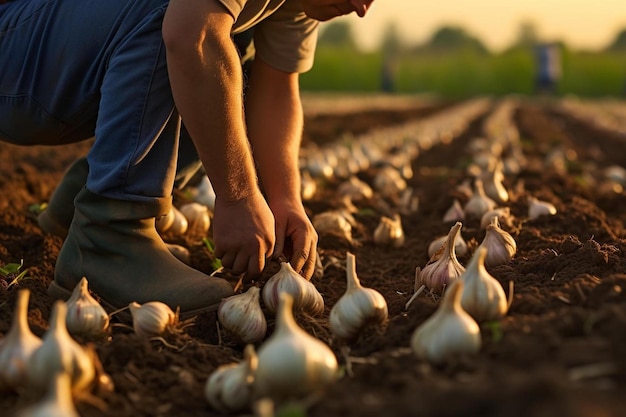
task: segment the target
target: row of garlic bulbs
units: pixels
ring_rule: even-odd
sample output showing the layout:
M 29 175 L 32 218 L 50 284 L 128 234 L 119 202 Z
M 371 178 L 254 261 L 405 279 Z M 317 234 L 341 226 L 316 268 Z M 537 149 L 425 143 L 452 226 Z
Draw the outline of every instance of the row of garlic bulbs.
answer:
M 244 293 L 232 296 L 223 300 L 218 309 L 218 318 L 223 327 L 245 344 L 244 358 L 241 362 L 222 365 L 208 377 L 205 388 L 205 398 L 218 411 L 239 411 L 250 408 L 253 401 L 265 397 L 278 401 L 315 393 L 324 389 L 338 378 L 338 366 L 336 356 L 327 344 L 309 334 L 299 326 L 294 317 L 294 312 L 302 312 L 312 316 L 320 316 L 324 310 L 323 299 L 315 287 L 292 269 L 288 262 L 281 262 L 281 269 L 266 282 L 262 290 L 254 286 Z M 356 272 L 356 256 L 348 252 L 346 258 L 347 290 L 330 310 L 329 327 L 334 337 L 341 343 L 351 343 L 368 327 L 383 328 L 388 318 L 387 304 L 384 298 L 378 291 L 362 286 Z M 254 344 L 262 341 L 265 336 L 266 324 L 259 298 L 260 291 L 267 310 L 277 313 L 274 333 L 263 342 L 255 354 Z

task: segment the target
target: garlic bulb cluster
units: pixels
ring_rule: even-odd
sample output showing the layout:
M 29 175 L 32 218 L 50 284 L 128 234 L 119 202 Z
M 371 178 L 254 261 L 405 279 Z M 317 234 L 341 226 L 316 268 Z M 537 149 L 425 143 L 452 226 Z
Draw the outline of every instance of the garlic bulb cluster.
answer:
M 208 207 L 196 202 L 195 202 L 185 204 L 180 207 L 180 211 L 187 220 L 188 224 L 186 234 L 195 237 L 205 237 L 209 230 L 211 222 L 210 213 Z
M 411 337 L 411 348 L 417 356 L 435 364 L 443 363 L 456 355 L 477 353 L 481 346 L 481 339 L 480 328 L 476 322 L 461 306 L 461 297 L 463 289 L 463 281 L 458 280 L 449 287 L 441 301 L 437 311 L 414 331 Z
M 556 207 L 551 203 L 546 201 L 540 200 L 532 196 L 528 197 L 528 216 L 531 221 L 541 216 L 556 215 L 557 211 Z
M 128 305 L 132 316 L 134 332 L 138 335 L 144 337 L 156 337 L 161 336 L 167 332 L 175 329 L 178 323 L 178 319 L 177 315 L 167 304 L 157 301 L 153 301 L 142 304 L 133 302 Z
M 47 392 L 44 398 L 38 403 L 25 409 L 18 413 L 16 417 L 80 417 L 74 405 L 71 389 L 71 377 L 66 373 L 60 372 L 51 376 L 49 381 L 45 381 L 48 385 Z
M 254 391 L 253 393 L 255 375 L 258 365 L 258 359 L 253 345 L 249 344 L 244 348 L 244 358 L 242 362 L 226 364 L 219 367 L 210 375 L 206 382 L 204 391 L 205 397 L 211 406 L 218 411 L 225 413 L 242 411 L 249 408 L 253 400 Z
M 351 224 L 344 214 L 338 211 L 329 211 L 317 214 L 312 219 L 312 223 L 316 231 L 321 235 L 328 234 L 332 234 L 344 237 L 348 242 L 352 242 L 352 226 Z
M 452 205 L 448 208 L 444 214 L 443 218 L 443 222 L 454 222 L 461 221 L 465 219 L 465 212 L 461 204 L 458 199 L 454 199 Z
M 358 177 L 353 175 L 347 180 L 338 185 L 337 192 L 340 196 L 346 196 L 350 197 L 352 201 L 357 201 L 365 199 L 371 199 L 373 196 L 373 191 L 371 187 L 366 183 L 358 178 Z
M 70 334 L 91 337 L 97 337 L 106 333 L 109 326 L 109 316 L 102 306 L 98 302 L 98 301 L 89 294 L 87 277 L 83 277 L 75 287 L 71 296 L 67 301 L 67 310 L 66 325 Z
M 296 324 L 293 314 L 293 297 L 287 293 L 281 293 L 279 306 L 276 318 L 276 327 L 274 332 L 261 346 L 258 351 L 258 366 L 255 378 L 255 392 L 258 397 L 269 397 L 275 400 L 281 400 L 290 397 L 310 394 L 320 391 L 336 380 L 338 376 L 338 365 L 337 360 L 333 352 L 326 344 L 310 335 Z
M 260 303 L 260 290 L 257 286 L 252 286 L 244 293 L 231 296 L 222 300 L 218 307 L 217 313 L 219 321 L 224 328 L 242 342 L 246 344 L 259 342 L 264 338 L 267 331 L 267 324 Z
M 31 357 L 32 353 L 40 347 L 42 343 L 41 339 L 32 332 L 28 324 L 27 314 L 30 292 L 28 289 L 20 289 L 17 294 L 17 298 L 11 328 L 0 342 L 0 390 L 7 388 L 16 390 L 25 385 L 27 378 L 27 365 Z
M 41 346 L 33 352 L 27 365 L 28 383 L 44 390 L 49 380 L 53 378 L 59 373 L 67 373 L 70 377 L 73 392 L 80 392 L 86 390 L 94 381 L 96 373 L 95 368 L 90 356 L 85 349 L 70 336 L 66 326 L 67 305 L 62 301 L 56 301 L 52 309 L 49 328 L 43 336 Z
M 373 239 L 376 244 L 382 245 L 386 245 L 398 248 L 403 246 L 405 241 L 405 234 L 401 222 L 401 218 L 399 214 L 395 214 L 393 218 L 382 216 L 378 225 L 374 231 L 373 235 Z
M 488 253 L 487 249 L 483 247 L 479 247 L 472 257 L 464 273 L 461 275 L 460 279 L 464 284 L 461 299 L 461 307 L 479 323 L 500 319 L 505 315 L 508 309 L 508 304 L 506 296 L 500 283 L 491 275 L 487 271 L 485 267 L 485 258 Z
M 262 290 L 262 298 L 265 306 L 273 313 L 277 311 L 280 303 L 280 294 L 284 292 L 293 296 L 293 304 L 295 311 L 299 312 L 301 311 L 313 316 L 317 316 L 322 314 L 324 310 L 324 301 L 322 296 L 314 285 L 296 272 L 292 267 L 289 262 L 281 262 L 279 271 L 267 280 Z
M 425 287 L 434 292 L 441 293 L 445 287 L 449 286 L 454 281 L 458 278 L 465 269 L 459 262 L 456 257 L 455 248 L 455 242 L 462 226 L 462 222 L 457 222 L 450 230 L 441 253 L 435 253 L 425 267 L 421 269 L 419 276 L 419 280 Z
M 428 256 L 432 257 L 443 247 L 447 240 L 449 236 L 445 235 L 437 238 L 433 240 L 430 244 L 428 248 Z M 460 231 L 456 238 L 454 246 L 455 254 L 459 256 L 463 256 L 468 250 L 468 246 Z
M 354 339 L 366 328 L 372 326 L 378 327 L 383 325 L 386 321 L 388 317 L 387 303 L 383 296 L 377 291 L 371 288 L 367 288 L 362 286 L 356 272 L 356 256 L 348 251 L 346 259 L 346 269 L 347 287 L 346 291 L 333 307 L 330 312 L 329 323 L 330 330 L 337 338 L 349 341 Z
M 167 215 L 157 218 L 155 224 L 156 230 L 160 233 L 172 233 L 176 235 L 182 235 L 186 233 L 188 228 L 188 220 L 176 207 L 172 205 Z
M 480 219 L 486 212 L 496 207 L 496 202 L 485 194 L 482 180 L 477 178 L 474 182 L 474 192 L 470 198 L 466 203 L 464 207 L 465 215 L 470 218 L 476 218 Z
M 499 222 L 506 225 L 510 227 L 512 226 L 512 219 L 510 209 L 509 207 L 502 207 L 498 208 L 495 208 L 486 212 L 481 219 L 481 229 L 486 229 L 491 222 L 494 217 L 498 217 Z
M 517 249 L 515 239 L 507 232 L 500 228 L 498 217 L 493 217 L 490 224 L 487 227 L 485 236 L 480 246 L 487 249 L 487 254 L 484 262 L 486 266 L 495 266 L 504 264 L 511 260 L 515 254 Z

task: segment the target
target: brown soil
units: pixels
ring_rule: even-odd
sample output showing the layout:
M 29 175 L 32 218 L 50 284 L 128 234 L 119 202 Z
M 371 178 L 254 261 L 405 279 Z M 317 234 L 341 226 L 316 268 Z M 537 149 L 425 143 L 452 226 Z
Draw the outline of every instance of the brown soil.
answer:
M 333 256 L 344 260 L 346 250 L 356 254 L 358 275 L 364 285 L 378 289 L 388 301 L 390 320 L 384 335 L 370 334 L 351 346 L 352 375 L 347 374 L 320 398 L 310 402 L 306 414 L 310 416 L 585 416 L 626 416 L 626 343 L 625 192 L 600 185 L 588 186 L 582 174 L 594 164 L 597 170 L 612 164 L 626 165 L 625 138 L 575 121 L 548 103 L 524 101 L 514 115 L 529 163 L 521 173 L 504 181 L 513 196 L 508 204 L 516 220 L 510 230 L 519 251 L 508 264 L 488 269 L 508 292 L 510 280 L 514 283 L 514 296 L 509 314 L 496 326 L 482 326 L 483 345 L 479 355 L 458 357 L 439 367 L 416 358 L 409 349 L 410 334 L 437 309 L 435 298 L 424 292 L 405 312 L 403 307 L 413 293 L 415 267 L 426 265 L 428 243 L 449 230 L 451 224 L 440 221 L 452 200 L 452 191 L 466 176 L 466 143 L 480 134 L 482 118 L 473 123 L 462 136 L 447 145 L 439 145 L 421 153 L 413 163 L 415 175 L 409 182 L 420 195 L 419 213 L 402 218 L 407 241 L 400 249 L 375 246 L 371 235 L 379 220 L 374 204 L 358 203 L 356 244 L 351 245 L 333 237 L 321 236 L 320 253 L 326 262 Z M 163 342 L 142 340 L 124 327 L 114 327 L 111 339 L 94 342 L 105 370 L 113 377 L 115 392 L 95 392 L 98 399 L 79 402 L 78 409 L 82 417 L 195 416 L 219 415 L 204 401 L 203 388 L 208 375 L 219 365 L 240 359 L 243 349 L 227 334 L 218 335 L 214 312 L 200 315 L 186 333 Z M 29 317 L 33 332 L 43 335 L 53 300 L 45 292 L 53 276 L 55 261 L 62 243 L 60 238 L 43 234 L 29 206 L 46 202 L 65 169 L 75 158 L 88 152 L 89 143 L 56 147 L 21 148 L 1 143 L 0 150 L 0 252 L 0 265 L 23 260 L 31 278 L 0 292 L 0 335 L 8 331 L 17 289 L 26 287 L 32 290 Z M 426 116 L 447 106 L 427 106 L 412 110 L 362 112 L 358 114 L 322 115 L 306 118 L 305 142 L 327 143 L 344 134 L 361 133 L 373 128 Z M 315 283 L 326 300 L 326 315 L 345 289 L 345 271 L 331 264 Z M 553 202 L 559 213 L 527 222 L 526 198 L 530 195 Z M 0 400 L 0 414 L 8 415 L 34 401 L 34 392 L 4 393 Z M 210 273 L 209 256 L 201 244 L 183 239 L 176 240 L 191 247 L 194 267 Z M 305 204 L 312 215 L 332 206 L 333 182 L 312 201 Z M 565 174 L 546 162 L 545 157 L 558 146 L 571 150 Z M 475 220 L 464 222 L 463 235 L 473 249 L 484 235 Z M 325 319 L 320 319 L 316 334 L 334 348 L 342 365 L 346 362 L 329 335 Z M 458 257 L 465 266 L 469 257 Z

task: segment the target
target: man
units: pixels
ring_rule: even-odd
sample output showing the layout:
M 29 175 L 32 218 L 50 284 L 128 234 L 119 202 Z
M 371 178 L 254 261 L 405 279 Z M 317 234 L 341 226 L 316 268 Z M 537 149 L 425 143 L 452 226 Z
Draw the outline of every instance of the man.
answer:
M 222 298 L 233 294 L 228 281 L 209 277 L 177 260 L 169 251 L 155 230 L 155 218 L 165 215 L 171 208 L 181 117 L 216 192 L 214 223 L 215 255 L 235 274 L 259 275 L 270 257 L 288 253 L 292 266 L 308 279 L 314 270 L 317 236 L 301 204 L 297 155 L 303 122 L 297 74 L 311 68 L 318 22 L 354 12 L 363 17 L 374 0 L 19 0 L 0 5 L 0 139 L 22 145 L 71 143 L 96 135 L 86 162 L 69 170 L 61 186 L 66 199 L 76 189 L 73 215 L 59 217 L 58 229 L 68 228 L 49 293 L 56 297 L 67 297 L 82 276 L 87 276 L 91 289 L 111 308 L 126 306 L 129 302 L 159 300 L 190 314 L 216 308 Z M 242 69 L 233 36 L 254 27 L 255 56 L 244 103 Z M 86 186 L 77 181 L 72 170 L 84 173 Z

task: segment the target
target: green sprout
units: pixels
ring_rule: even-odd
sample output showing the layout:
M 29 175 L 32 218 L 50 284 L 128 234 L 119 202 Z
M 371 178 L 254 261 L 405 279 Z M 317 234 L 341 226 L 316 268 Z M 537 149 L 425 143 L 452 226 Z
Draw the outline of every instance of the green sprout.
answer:
M 0 268 L 0 276 L 2 276 L 7 284 L 7 289 L 23 280 L 31 278 L 26 276 L 28 269 L 21 270 L 23 266 L 23 258 L 18 265 L 18 263 L 8 263 L 4 266 Z
M 202 241 L 205 246 L 209 251 L 213 258 L 210 265 L 214 271 L 218 270 L 222 268 L 222 264 L 220 260 L 216 257 L 214 255 L 214 244 L 210 239 L 205 237 L 206 238 L 202 238 Z
M 484 324 L 486 327 L 490 329 L 493 342 L 496 343 L 502 340 L 503 336 L 503 331 L 501 327 L 500 323 L 501 322 L 493 320 L 495 321 L 490 321 Z
M 29 212 L 30 212 L 36 215 L 40 214 L 43 211 L 47 208 L 48 204 L 45 202 L 40 204 L 34 203 L 36 204 L 31 204 L 28 208 Z

